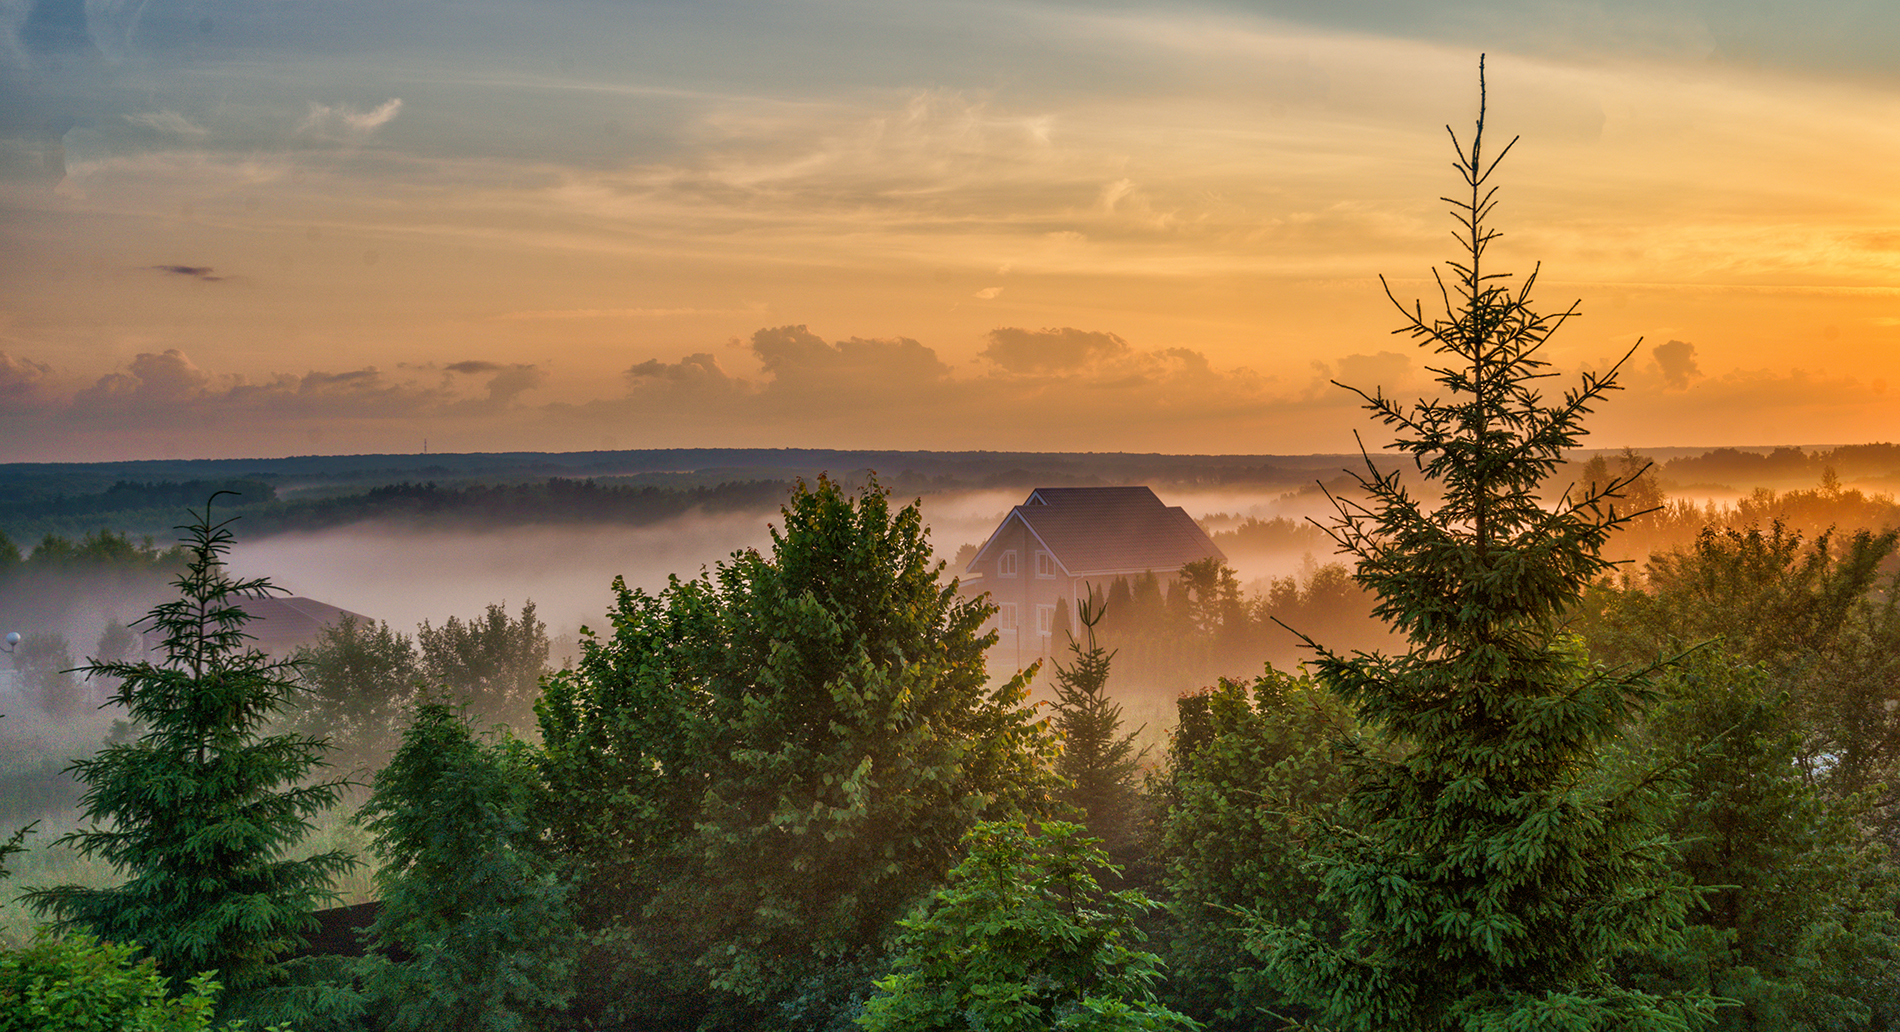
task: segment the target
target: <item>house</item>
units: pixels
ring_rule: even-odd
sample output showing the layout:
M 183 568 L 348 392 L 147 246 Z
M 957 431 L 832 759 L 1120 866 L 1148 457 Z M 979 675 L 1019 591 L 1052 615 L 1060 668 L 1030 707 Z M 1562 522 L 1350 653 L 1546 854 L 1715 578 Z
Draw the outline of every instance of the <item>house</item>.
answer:
M 1117 578 L 1153 573 L 1166 580 L 1190 563 L 1211 558 L 1225 561 L 1225 556 L 1183 508 L 1166 506 L 1147 486 L 1036 488 L 1022 505 L 1015 506 L 969 563 L 961 577 L 960 589 L 970 596 L 987 592 L 998 609 L 993 625 L 999 634 L 994 654 L 999 660 L 1020 666 L 1065 648 L 1070 634 L 1078 633 L 1076 600 L 1088 598 L 1091 586 L 1102 595 Z M 1068 625 L 1058 628 L 1058 612 L 1067 614 Z
M 273 655 L 288 655 L 301 646 L 314 644 L 327 627 L 339 624 L 348 616 L 361 626 L 375 623 L 371 618 L 308 597 L 273 595 L 241 600 L 240 604 L 250 618 L 244 630 L 255 639 L 255 647 Z

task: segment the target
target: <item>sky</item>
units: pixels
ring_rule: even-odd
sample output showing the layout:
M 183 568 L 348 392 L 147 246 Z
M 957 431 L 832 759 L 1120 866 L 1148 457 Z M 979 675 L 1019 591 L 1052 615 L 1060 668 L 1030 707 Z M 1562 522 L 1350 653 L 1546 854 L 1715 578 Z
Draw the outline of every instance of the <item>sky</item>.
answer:
M 1900 378 L 1900 6 L 1885 0 L 1623 0 L 924 2 L 873 0 L 0 0 L 0 461 L 730 446 L 1294 454 L 1382 447 L 1386 439 L 1338 382 L 1410 397 L 1431 391 L 1427 356 L 1404 337 L 1379 277 L 1404 301 L 1435 297 L 1432 270 L 1457 255 L 1444 197 L 1457 187 L 1447 126 L 1467 138 L 1477 113 L 1479 53 L 1486 54 L 1489 143 L 1520 139 L 1500 169 L 1493 268 L 1538 275 L 1538 307 L 1581 311 L 1547 346 L 1554 392 L 1625 357 L 1621 385 L 1591 416 L 1592 444 L 1610 447 L 1815 445 L 1894 440 Z

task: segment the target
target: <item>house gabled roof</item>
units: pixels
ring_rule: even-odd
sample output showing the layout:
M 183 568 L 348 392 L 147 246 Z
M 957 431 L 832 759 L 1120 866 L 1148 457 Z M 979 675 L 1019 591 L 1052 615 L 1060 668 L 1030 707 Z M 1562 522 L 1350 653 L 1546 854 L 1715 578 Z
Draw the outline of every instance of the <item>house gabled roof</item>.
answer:
M 1004 529 L 1019 520 L 1071 577 L 1176 570 L 1189 563 L 1209 558 L 1227 558 L 1182 508 L 1165 506 L 1147 486 L 1038 488 L 1009 514 L 970 564 L 972 568 L 991 553 Z
M 314 641 L 325 627 L 340 624 L 345 617 L 352 617 L 360 625 L 368 625 L 374 622 L 368 617 L 318 600 L 296 596 L 267 596 L 243 599 L 239 604 L 250 618 L 243 630 L 256 639 L 255 644 L 264 651 L 278 651 Z

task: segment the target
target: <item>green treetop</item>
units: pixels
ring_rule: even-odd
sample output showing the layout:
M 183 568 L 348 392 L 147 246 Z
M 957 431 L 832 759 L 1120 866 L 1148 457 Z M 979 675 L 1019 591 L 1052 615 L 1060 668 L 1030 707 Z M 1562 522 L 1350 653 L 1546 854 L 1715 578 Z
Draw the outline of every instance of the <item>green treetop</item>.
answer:
M 1439 280 L 1446 311 L 1428 321 L 1421 306 L 1400 304 L 1406 333 L 1433 352 L 1440 396 L 1410 405 L 1359 391 L 1423 478 L 1442 491 L 1442 503 L 1431 510 L 1368 460 L 1363 503 L 1341 499 L 1334 538 L 1358 559 L 1356 579 L 1379 598 L 1374 613 L 1411 641 L 1404 655 L 1317 653 L 1316 674 L 1373 731 L 1402 747 L 1396 760 L 1361 752 L 1339 824 L 1315 854 L 1326 896 L 1347 915 L 1348 928 L 1336 945 L 1289 926 L 1267 925 L 1255 939 L 1272 975 L 1324 1025 L 1340 1029 L 1685 1028 L 1707 1007 L 1699 1000 L 1660 997 L 1619 988 L 1607 974 L 1617 953 L 1676 937 L 1689 897 L 1662 875 L 1669 844 L 1659 836 L 1651 793 L 1603 787 L 1596 756 L 1648 695 L 1641 679 L 1587 668 L 1561 631 L 1563 615 L 1607 564 L 1598 549 L 1624 516 L 1605 509 L 1620 480 L 1552 502 L 1539 489 L 1582 435 L 1582 419 L 1614 383 L 1614 374 L 1587 374 L 1558 400 L 1546 400 L 1537 381 L 1550 375 L 1540 348 L 1576 308 L 1545 316 L 1529 303 L 1535 272 L 1519 286 L 1485 265 L 1496 188 L 1486 184 L 1499 159 L 1485 154 L 1482 64 L 1480 113 L 1468 149 L 1452 133 L 1467 194 L 1450 199 L 1464 253 Z
M 584 1007 L 593 975 L 625 962 L 644 996 L 608 991 L 631 1026 L 820 1027 L 848 1010 L 880 963 L 895 921 L 953 865 L 963 834 L 979 820 L 1045 809 L 1051 739 L 1023 703 L 1025 677 L 990 684 L 984 668 L 988 603 L 960 598 L 933 558 L 919 507 L 894 508 L 875 481 L 855 497 L 823 478 L 793 491 L 767 551 L 742 551 L 697 580 L 673 583 L 656 598 L 621 588 L 611 641 L 585 636 L 578 668 L 550 678 L 540 706 L 552 840 L 579 872 L 581 905 L 596 922 L 609 914 L 624 947 L 607 946 L 582 967 Z

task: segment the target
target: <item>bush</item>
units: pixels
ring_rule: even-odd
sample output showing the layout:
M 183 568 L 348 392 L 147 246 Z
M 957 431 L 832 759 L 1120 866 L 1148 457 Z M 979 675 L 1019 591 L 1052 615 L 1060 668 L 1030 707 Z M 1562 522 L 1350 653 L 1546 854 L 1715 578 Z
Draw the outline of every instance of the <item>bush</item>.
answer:
M 1136 890 L 1102 893 L 1092 870 L 1110 869 L 1098 842 L 1077 825 L 1051 821 L 1033 831 L 1021 824 L 985 821 L 964 838 L 971 854 L 951 872 L 949 882 L 916 915 L 903 921 L 893 973 L 882 979 L 857 1024 L 870 1032 L 955 1032 L 959 1030 L 1110 1032 L 1198 1028 L 1195 1022 L 1158 1004 L 1154 991 L 1161 978 L 1159 958 L 1130 946 L 1141 938 L 1134 919 L 1156 905 Z
M 83 934 L 60 938 L 45 934 L 24 949 L 0 953 L 0 1032 L 193 1032 L 210 1029 L 218 984 L 207 971 L 190 979 L 183 995 L 171 996 L 152 959 L 134 960 L 137 946 L 99 941 Z M 221 1026 L 234 1031 L 242 1026 L 235 1023 Z

